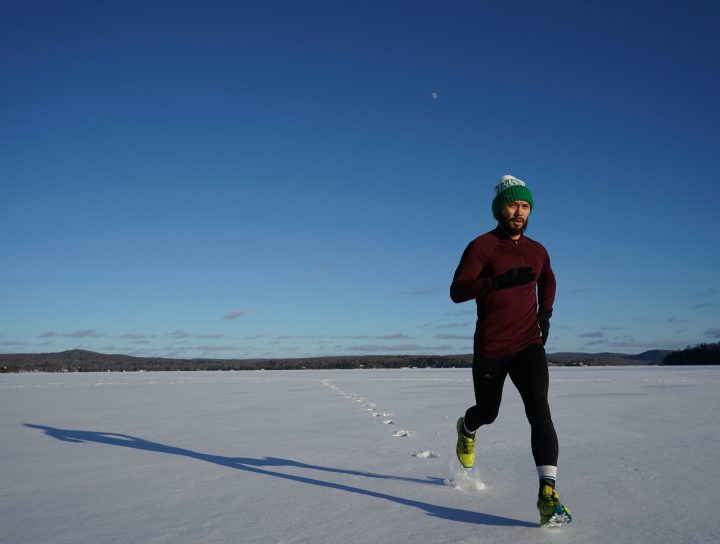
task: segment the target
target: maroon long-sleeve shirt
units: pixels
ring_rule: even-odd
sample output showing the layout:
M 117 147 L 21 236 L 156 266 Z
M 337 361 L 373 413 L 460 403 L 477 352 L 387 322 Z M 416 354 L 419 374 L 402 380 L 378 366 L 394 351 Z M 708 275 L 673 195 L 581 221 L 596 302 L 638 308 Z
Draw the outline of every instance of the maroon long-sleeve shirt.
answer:
M 531 344 L 542 342 L 538 325 L 538 308 L 552 312 L 556 289 L 556 283 L 547 251 L 541 244 L 523 235 L 517 240 L 511 239 L 500 227 L 480 236 L 471 242 L 465 250 L 455 273 L 450 290 L 451 299 L 458 304 L 475 298 L 477 306 L 477 319 L 474 340 L 474 354 L 486 358 L 495 358 L 518 352 Z M 531 267 L 536 274 L 536 279 L 529 284 L 496 290 L 492 289 L 492 279 L 510 269 L 520 267 Z

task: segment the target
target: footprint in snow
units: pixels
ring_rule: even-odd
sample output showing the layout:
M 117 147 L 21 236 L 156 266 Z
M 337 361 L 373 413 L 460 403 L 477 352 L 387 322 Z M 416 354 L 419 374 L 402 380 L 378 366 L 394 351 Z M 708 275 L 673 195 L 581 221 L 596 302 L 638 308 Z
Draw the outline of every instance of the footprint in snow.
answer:
M 413 457 L 424 458 L 438 458 L 438 454 L 434 452 L 428 450 L 424 450 L 424 451 L 417 452 L 412 454 Z

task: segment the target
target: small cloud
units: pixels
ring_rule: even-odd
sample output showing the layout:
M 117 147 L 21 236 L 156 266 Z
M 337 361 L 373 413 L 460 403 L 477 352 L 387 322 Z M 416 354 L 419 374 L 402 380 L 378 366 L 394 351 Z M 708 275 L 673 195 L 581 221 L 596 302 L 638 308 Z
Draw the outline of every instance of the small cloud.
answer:
M 170 337 L 177 339 L 189 338 L 191 334 L 181 330 L 177 330 L 171 333 L 170 332 Z
M 716 288 L 709 288 L 699 292 L 691 295 L 687 298 L 704 298 L 710 296 L 717 295 L 720 291 L 720 290 Z
M 79 330 L 66 334 L 61 335 L 66 338 L 82 338 L 99 337 L 100 335 L 93 329 L 88 329 L 84 330 Z
M 445 351 L 453 348 L 449 345 L 423 346 L 415 344 L 400 344 L 396 345 L 378 344 L 367 344 L 365 345 L 347 346 L 342 349 L 348 352 L 364 352 L 387 353 L 393 353 L 400 352 L 404 353 L 411 352 L 434 352 Z
M 237 311 L 232 311 L 224 315 L 223 318 L 225 320 L 232 320 L 237 319 L 241 317 L 246 316 L 248 312 L 245 310 L 235 310 Z
M 704 335 L 711 338 L 720 339 L 720 327 L 712 327 L 714 328 L 710 328 L 705 331 Z
M 1 343 L 0 341 L 0 346 L 7 347 L 23 347 L 27 345 L 26 343 L 17 341 L 2 341 Z
M 435 328 L 440 329 L 446 329 L 465 328 L 471 325 L 473 323 L 469 322 L 464 322 L 462 323 L 455 323 L 439 325 L 436 325 Z
M 199 346 L 188 347 L 187 349 L 194 351 L 211 352 L 220 352 L 218 351 L 229 352 L 236 351 L 239 349 L 235 346 L 231 346 L 209 345 L 201 345 Z
M 565 290 L 564 291 L 565 293 L 572 294 L 582 294 L 592 292 L 592 288 L 588 287 L 584 287 L 580 288 L 576 288 Z
M 686 323 L 688 319 L 673 317 L 671 317 L 667 319 L 667 323 L 678 323 L 676 324 Z
M 467 335 L 442 334 L 441 334 L 433 336 L 435 339 L 456 340 L 461 340 L 465 341 L 468 340 L 473 340 L 473 336 Z
M 378 336 L 375 338 L 380 339 L 408 339 L 413 338 L 409 336 L 401 333 L 396 333 L 394 334 L 382 336 Z
M 597 331 L 599 332 L 594 332 L 582 333 L 578 335 L 579 337 L 584 338 L 602 338 L 606 335 L 602 332 Z
M 215 334 L 211 335 L 196 335 L 195 338 L 198 339 L 219 339 L 226 338 L 226 336 L 222 334 Z
M 67 333 L 60 333 L 53 331 L 48 331 L 39 335 L 39 338 L 53 338 L 57 337 L 72 338 L 82 338 L 97 337 L 101 337 L 102 335 L 98 333 L 93 329 L 88 329 L 84 330 L 78 330 L 73 332 Z
M 151 338 L 155 338 L 155 336 L 150 336 L 139 333 L 129 333 L 118 337 L 121 339 L 139 340 Z
M 655 321 L 653 318 L 649 317 L 635 317 L 637 318 L 633 318 L 633 321 L 641 323 L 654 323 Z
M 624 329 L 624 327 L 612 327 L 607 326 L 599 328 L 602 331 L 619 331 Z
M 718 306 L 718 304 L 716 303 L 700 303 L 689 307 L 692 309 L 696 309 L 694 310 L 701 309 L 714 308 Z

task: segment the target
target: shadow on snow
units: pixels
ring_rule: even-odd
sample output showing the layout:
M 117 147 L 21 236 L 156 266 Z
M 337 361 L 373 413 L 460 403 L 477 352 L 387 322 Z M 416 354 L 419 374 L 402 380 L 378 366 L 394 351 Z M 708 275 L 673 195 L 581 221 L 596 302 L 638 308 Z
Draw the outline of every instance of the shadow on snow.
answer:
M 520 520 L 432 504 L 342 484 L 268 470 L 268 468 L 293 467 L 372 478 L 396 480 L 435 485 L 442 485 L 442 479 L 438 478 L 418 479 L 313 465 L 290 460 L 270 457 L 259 459 L 213 455 L 166 445 L 123 434 L 63 429 L 25 423 L 26 427 L 42 430 L 49 436 L 61 441 L 77 443 L 91 442 L 192 458 L 230 468 L 274 477 L 306 484 L 340 490 L 385 500 L 399 504 L 420 509 L 435 517 L 461 522 L 495 526 L 537 527 L 536 524 Z

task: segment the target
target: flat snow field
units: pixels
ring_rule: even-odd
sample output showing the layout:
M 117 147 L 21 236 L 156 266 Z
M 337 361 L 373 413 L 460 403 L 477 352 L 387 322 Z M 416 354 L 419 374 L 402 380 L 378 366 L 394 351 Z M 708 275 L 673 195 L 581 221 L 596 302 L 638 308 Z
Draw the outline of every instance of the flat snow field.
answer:
M 551 368 L 550 402 L 560 443 L 559 493 L 576 517 L 571 525 L 558 529 L 539 529 L 535 503 L 538 484 L 529 445 L 529 430 L 518 394 L 508 379 L 498 421 L 479 430 L 476 467 L 466 475 L 454 456 L 455 422 L 473 400 L 470 369 L 429 370 L 275 371 L 0 375 L 0 540 L 1 544 L 196 543 L 363 543 L 701 543 L 720 542 L 720 368 L 714 367 Z

